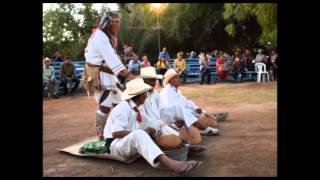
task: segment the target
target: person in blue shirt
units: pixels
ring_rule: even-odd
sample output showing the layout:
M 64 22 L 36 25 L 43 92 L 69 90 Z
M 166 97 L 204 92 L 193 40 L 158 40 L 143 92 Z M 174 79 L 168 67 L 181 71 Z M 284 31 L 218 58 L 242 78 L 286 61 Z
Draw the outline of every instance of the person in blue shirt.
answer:
M 139 59 L 139 56 L 137 54 L 133 54 L 133 58 L 134 59 L 130 60 L 128 67 L 128 71 L 133 74 L 136 75 L 140 75 L 140 69 L 141 63 Z
M 160 60 L 163 56 L 167 62 L 167 64 L 169 64 L 170 56 L 168 52 L 167 53 L 167 48 L 165 47 L 164 46 L 162 52 L 159 53 L 158 60 Z

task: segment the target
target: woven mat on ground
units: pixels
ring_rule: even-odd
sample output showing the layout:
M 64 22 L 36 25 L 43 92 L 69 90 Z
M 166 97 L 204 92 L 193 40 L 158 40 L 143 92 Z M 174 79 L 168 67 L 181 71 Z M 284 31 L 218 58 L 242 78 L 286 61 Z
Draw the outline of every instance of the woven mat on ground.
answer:
M 89 142 L 97 141 L 97 137 L 93 137 L 84 140 L 80 142 L 64 148 L 62 149 L 58 149 L 59 151 L 81 157 L 90 157 L 104 159 L 109 159 L 118 161 L 126 163 L 131 163 L 135 161 L 136 159 L 140 157 L 141 156 L 129 157 L 131 158 L 126 158 L 119 156 L 115 156 L 107 153 L 101 154 L 83 154 L 79 153 L 80 148 L 85 144 Z

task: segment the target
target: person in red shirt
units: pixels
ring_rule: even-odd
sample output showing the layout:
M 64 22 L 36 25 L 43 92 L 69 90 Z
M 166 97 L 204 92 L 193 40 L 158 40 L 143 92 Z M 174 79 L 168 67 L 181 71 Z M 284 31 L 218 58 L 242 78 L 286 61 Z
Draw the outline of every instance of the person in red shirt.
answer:
M 221 71 L 221 67 L 226 65 L 226 61 L 225 61 L 223 53 L 222 55 L 221 53 L 220 58 L 217 59 L 216 64 L 216 71 L 221 81 L 224 82 L 226 77 L 228 76 L 228 71 Z
M 151 65 L 149 61 L 147 56 L 143 56 L 143 62 L 141 64 L 141 68 L 146 67 L 150 67 Z

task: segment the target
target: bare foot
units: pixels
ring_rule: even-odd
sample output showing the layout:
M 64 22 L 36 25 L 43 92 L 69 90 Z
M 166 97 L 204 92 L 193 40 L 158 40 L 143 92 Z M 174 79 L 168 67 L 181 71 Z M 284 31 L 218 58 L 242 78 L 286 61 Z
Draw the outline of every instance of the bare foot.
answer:
M 176 161 L 173 165 L 172 169 L 171 169 L 174 173 L 179 174 L 183 174 L 188 172 L 195 168 L 198 164 L 198 162 L 196 161 Z

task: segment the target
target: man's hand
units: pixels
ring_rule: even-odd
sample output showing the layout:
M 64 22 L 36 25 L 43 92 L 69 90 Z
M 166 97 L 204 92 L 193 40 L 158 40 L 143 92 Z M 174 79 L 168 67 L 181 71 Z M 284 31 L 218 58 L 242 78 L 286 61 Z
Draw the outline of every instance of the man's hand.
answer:
M 108 73 L 113 73 L 111 69 L 109 67 L 105 66 L 101 66 L 100 68 L 100 72 L 101 71 Z
M 195 111 L 200 114 L 202 113 L 202 109 L 201 108 L 197 108 Z
M 155 138 L 156 132 L 156 130 L 154 128 L 148 127 L 145 129 L 144 129 L 150 136 L 151 138 Z
M 123 70 L 119 72 L 120 78 L 124 78 L 130 81 L 131 80 L 136 78 L 137 77 L 133 75 L 126 69 Z
M 175 125 L 179 128 L 180 128 L 185 125 L 185 122 L 183 120 L 179 119 L 178 118 L 175 122 Z

